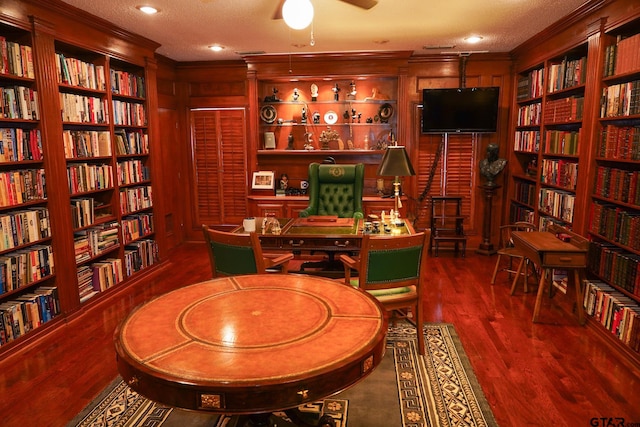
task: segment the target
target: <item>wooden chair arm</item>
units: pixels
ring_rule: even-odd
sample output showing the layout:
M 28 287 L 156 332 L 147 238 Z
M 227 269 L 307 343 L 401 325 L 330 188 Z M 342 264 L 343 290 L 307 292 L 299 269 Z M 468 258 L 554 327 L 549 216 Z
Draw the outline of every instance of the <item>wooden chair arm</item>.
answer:
M 276 253 L 263 253 L 263 257 L 265 260 L 265 267 L 269 268 L 277 266 L 282 266 L 282 273 L 288 273 L 288 266 L 289 262 L 295 257 L 292 253 L 286 253 L 282 254 Z
M 359 267 L 359 263 L 357 259 L 345 254 L 339 254 L 338 259 L 343 263 L 344 269 L 344 283 L 350 286 L 351 274 L 351 269 L 358 271 Z

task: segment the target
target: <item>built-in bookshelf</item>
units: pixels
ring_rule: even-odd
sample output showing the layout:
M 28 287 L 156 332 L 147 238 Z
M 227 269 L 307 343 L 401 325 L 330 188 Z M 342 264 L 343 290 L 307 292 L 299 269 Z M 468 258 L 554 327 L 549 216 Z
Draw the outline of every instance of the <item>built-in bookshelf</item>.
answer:
M 588 232 L 592 241 L 589 254 L 589 272 L 594 278 L 586 283 L 584 304 L 588 314 L 621 342 L 636 352 L 640 352 L 640 208 L 640 190 L 637 185 L 640 172 L 640 21 L 632 22 L 609 30 L 602 36 L 604 59 L 602 64 L 601 101 L 595 132 L 593 176 L 588 222 Z
M 568 50 L 518 74 L 516 78 L 516 104 L 515 133 L 513 141 L 513 156 L 516 161 L 511 168 L 513 181 L 509 214 L 510 222 L 525 221 L 535 223 L 543 230 L 550 222 L 571 228 L 578 180 L 579 151 L 584 104 L 587 58 L 587 44 Z
M 55 318 L 61 312 L 55 280 L 54 250 L 52 244 L 45 171 L 40 106 L 34 68 L 33 53 L 30 34 L 16 28 L 0 25 L 0 131 L 0 345 L 5 345 L 19 339 Z

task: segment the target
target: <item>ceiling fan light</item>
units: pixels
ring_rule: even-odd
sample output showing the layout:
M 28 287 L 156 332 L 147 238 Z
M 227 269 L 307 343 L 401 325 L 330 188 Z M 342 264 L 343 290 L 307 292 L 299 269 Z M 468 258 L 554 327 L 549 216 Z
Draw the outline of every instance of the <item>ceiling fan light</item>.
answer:
M 286 24 L 291 28 L 297 30 L 303 29 L 309 26 L 313 20 L 314 10 L 310 0 L 286 0 L 283 6 L 282 11 L 283 18 Z

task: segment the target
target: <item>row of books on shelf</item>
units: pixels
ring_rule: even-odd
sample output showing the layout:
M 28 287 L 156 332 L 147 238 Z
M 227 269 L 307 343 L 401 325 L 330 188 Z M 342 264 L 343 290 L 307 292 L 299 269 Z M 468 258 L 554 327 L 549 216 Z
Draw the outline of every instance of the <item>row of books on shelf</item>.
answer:
M 113 104 L 114 124 L 121 126 L 147 126 L 147 117 L 144 104 L 117 100 L 113 100 Z
M 518 108 L 518 112 L 517 123 L 518 126 L 524 126 L 539 125 L 541 120 L 542 105 L 539 101 L 538 103 L 536 103 L 525 105 Z
M 36 245 L 31 247 L 14 252 L 4 256 L 0 257 L 0 294 L 19 289 L 44 278 L 54 273 L 54 266 L 53 251 L 51 245 Z
M 36 120 L 40 119 L 38 93 L 35 89 L 23 86 L 14 85 L 10 86 L 0 87 L 0 116 L 9 119 Z
M 43 325 L 60 314 L 60 306 L 56 287 L 41 286 L 29 293 L 23 294 L 13 299 L 0 303 L 0 345 L 4 345 Z
M 71 130 L 63 130 L 63 141 L 66 159 L 111 156 L 112 152 L 111 147 L 111 139 L 109 131 L 93 131 Z
M 545 148 L 544 150 L 545 154 L 553 154 L 576 155 L 578 154 L 578 148 L 580 140 L 581 128 L 578 130 L 573 130 L 569 131 L 563 130 L 547 130 L 545 133 Z
M 575 200 L 575 195 L 571 193 L 564 191 L 548 188 L 540 188 L 539 202 L 539 211 L 552 216 L 568 223 L 572 223 L 573 219 Z
M 119 228 L 117 223 L 113 222 L 80 231 L 74 233 L 74 247 L 76 264 L 79 264 L 99 255 L 119 244 Z
M 93 198 L 89 197 L 79 198 L 71 199 L 71 213 L 73 225 L 74 228 L 80 228 L 92 225 L 95 220 L 95 209 L 97 201 Z
M 31 78 L 35 78 L 32 47 L 28 45 L 21 44 L 10 40 L 6 40 L 5 36 L 0 36 L 0 73 L 13 75 L 21 77 Z
M 87 265 L 80 266 L 77 271 L 78 285 L 79 294 L 81 303 L 85 302 L 94 296 L 108 289 L 121 282 L 124 278 L 123 274 L 122 261 L 118 258 L 109 258 Z
M 590 217 L 590 231 L 604 237 L 613 242 L 617 242 L 634 250 L 640 251 L 640 212 L 620 207 L 616 205 L 594 201 L 591 206 Z
M 536 130 L 519 130 L 515 132 L 514 151 L 519 151 L 535 153 L 539 152 L 540 146 L 540 131 Z
M 157 243 L 153 240 L 149 239 L 139 240 L 131 243 L 126 246 L 124 254 L 125 271 L 128 277 L 136 272 L 144 269 L 158 262 L 159 260 L 159 255 Z
M 524 76 L 519 77 L 517 83 L 517 100 L 525 100 L 542 96 L 544 89 L 544 68 L 531 70 Z
M 600 143 L 598 149 L 598 155 L 603 158 L 625 160 L 640 160 L 640 125 L 632 126 L 619 126 L 610 124 L 603 127 L 601 132 Z
M 110 188 L 114 187 L 113 174 L 113 167 L 109 164 L 100 164 L 74 163 L 67 166 L 67 174 L 70 194 L 75 194 L 85 192 Z
M 589 271 L 610 284 L 619 288 L 635 296 L 640 296 L 640 262 L 640 256 L 630 252 L 611 243 L 594 240 L 589 244 L 588 261 Z
M 0 206 L 4 207 L 17 205 L 31 201 L 46 199 L 47 195 L 44 169 L 21 169 L 4 172 L 0 172 Z
M 570 59 L 566 57 L 559 63 L 549 65 L 549 84 L 548 89 L 550 93 L 580 85 L 585 84 L 586 78 L 586 68 L 587 56 L 576 59 Z
M 640 33 L 624 38 L 620 36 L 617 37 L 616 43 L 605 48 L 604 71 L 604 76 L 606 77 L 640 70 Z
M 153 224 L 153 214 L 149 213 L 142 213 L 123 218 L 121 222 L 122 228 L 123 242 L 126 244 L 142 237 L 147 236 L 152 233 L 154 229 Z
M 66 56 L 62 53 L 56 53 L 56 62 L 58 81 L 65 84 L 89 89 L 102 91 L 106 90 L 105 71 L 104 66 L 86 62 L 76 58 Z
M 600 117 L 604 118 L 613 117 L 622 117 L 636 115 L 640 114 L 640 79 L 632 81 L 604 87 L 601 100 Z
M 0 162 L 41 161 L 43 157 L 41 134 L 40 129 L 4 128 L 0 128 Z
M 149 180 L 150 178 L 150 172 L 148 167 L 140 160 L 128 160 L 124 161 L 118 162 L 117 167 L 118 181 L 119 185 L 133 184 Z
M 104 99 L 97 97 L 87 96 L 70 93 L 60 92 L 60 103 L 62 111 L 62 121 L 70 123 L 109 124 L 109 119 L 107 106 Z
M 140 75 L 124 71 L 118 70 L 112 68 L 110 71 L 111 90 L 113 94 L 142 98 L 146 98 L 146 90 L 144 78 Z
M 575 190 L 577 184 L 578 174 L 578 163 L 575 161 L 570 161 L 563 159 L 542 159 L 541 169 L 541 183 L 553 185 L 570 190 Z
M 640 307 L 637 302 L 613 288 L 604 282 L 596 280 L 584 280 L 584 303 L 585 313 L 590 316 L 625 344 L 637 352 L 640 352 Z
M 152 186 L 138 186 L 140 187 L 127 188 L 120 191 L 119 198 L 121 213 L 123 215 L 152 207 L 153 202 L 152 199 Z
M 584 96 L 571 96 L 564 98 L 556 99 L 547 101 L 544 110 L 543 116 L 545 123 L 561 123 L 582 120 L 584 108 Z
M 526 204 L 530 206 L 535 206 L 536 188 L 536 184 L 528 182 L 519 180 L 515 180 L 514 183 L 515 197 L 518 202 Z
M 116 153 L 120 155 L 149 154 L 149 146 L 148 135 L 141 130 L 125 132 L 123 129 L 115 132 L 116 144 Z
M 601 166 L 598 166 L 596 172 L 596 179 L 594 185 L 594 195 L 612 200 L 634 205 L 640 207 L 640 190 L 638 187 L 638 182 L 640 175 L 640 171 L 636 170 L 621 169 Z
M 51 236 L 49 213 L 48 209 L 43 207 L 36 207 L 0 215 L 0 251 L 10 250 L 16 247 L 35 242 L 47 238 Z
M 510 204 L 510 213 L 509 217 L 512 223 L 523 221 L 527 222 L 534 223 L 535 217 L 535 212 L 531 209 L 527 207 L 514 203 Z

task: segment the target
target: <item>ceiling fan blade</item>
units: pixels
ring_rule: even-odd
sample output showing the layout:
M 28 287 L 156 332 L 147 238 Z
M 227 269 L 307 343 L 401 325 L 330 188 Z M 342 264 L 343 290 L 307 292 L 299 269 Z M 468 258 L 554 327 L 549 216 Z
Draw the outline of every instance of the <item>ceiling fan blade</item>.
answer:
M 378 2 L 377 0 L 340 0 L 342 1 L 364 9 L 370 9 L 375 6 Z
M 283 18 L 282 14 L 282 10 L 285 0 L 280 0 L 276 9 L 273 14 L 272 19 L 277 20 L 277 19 L 281 19 Z

